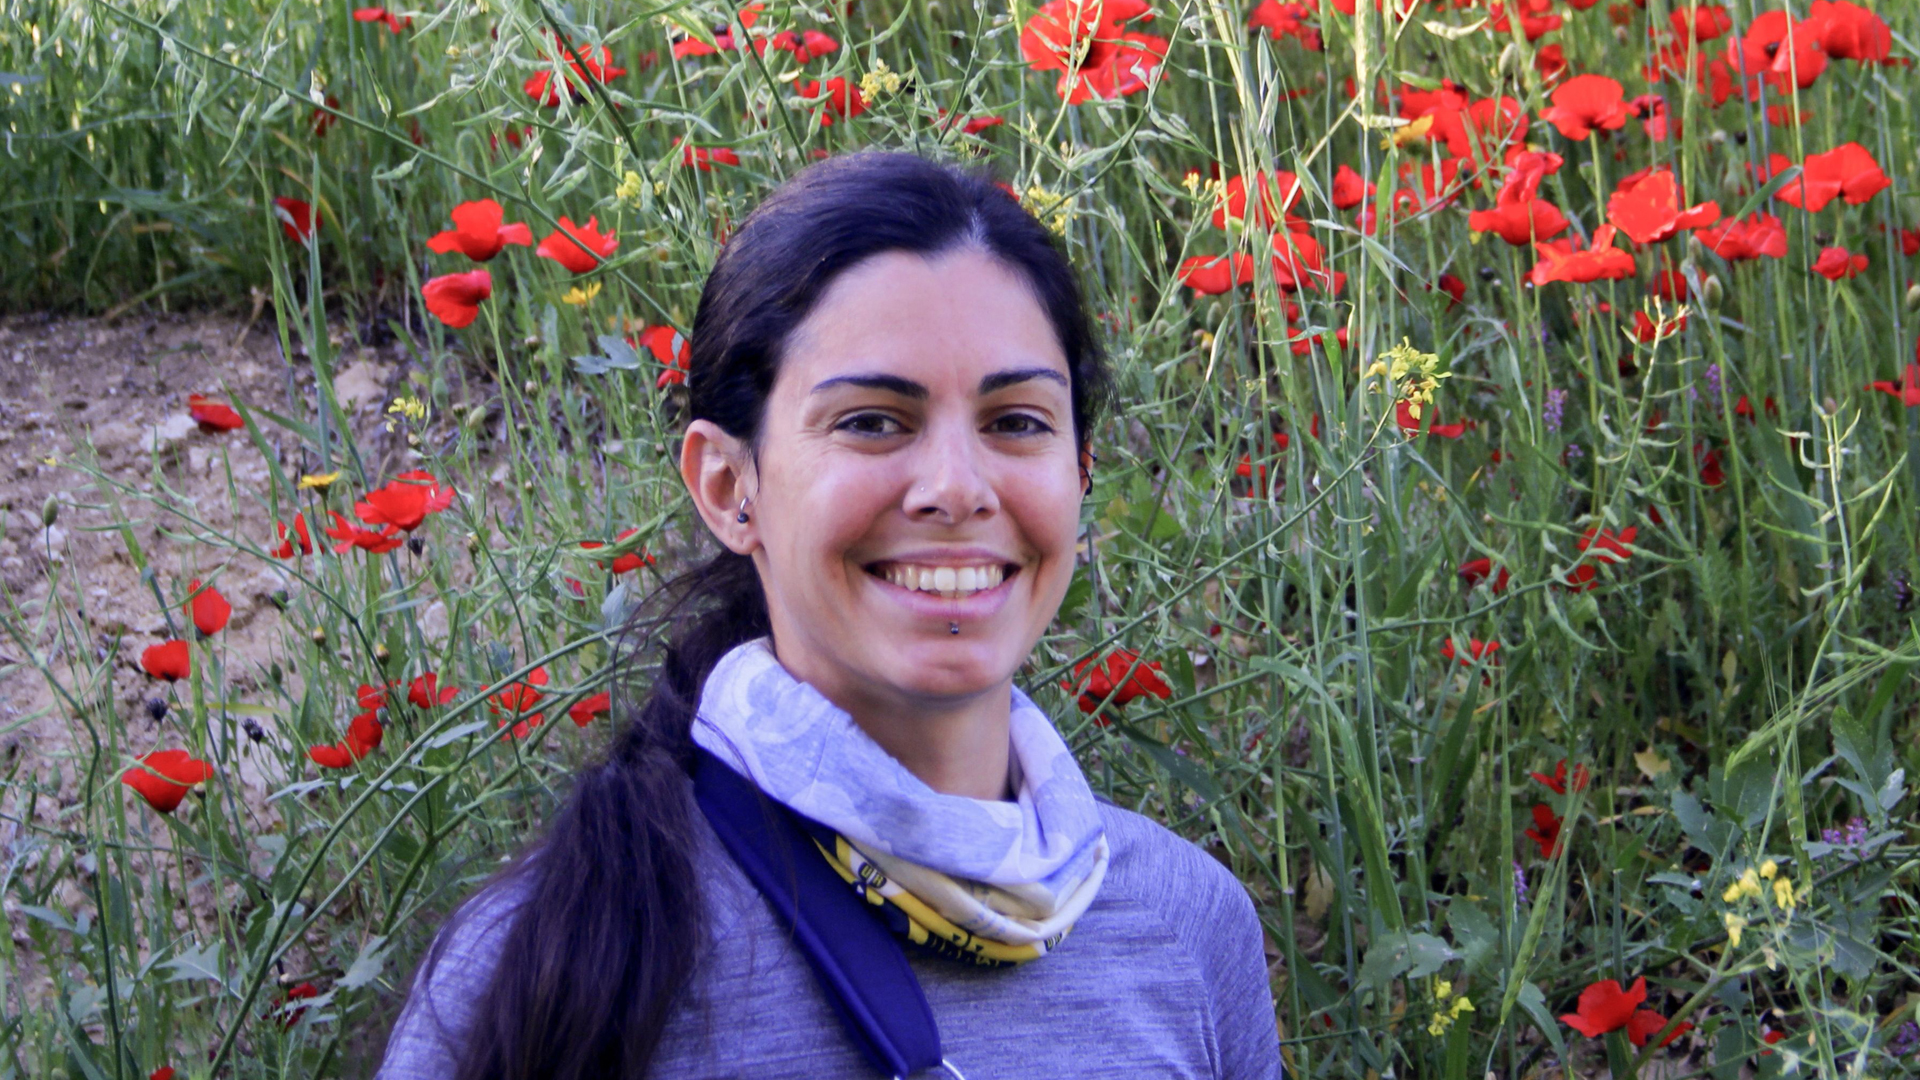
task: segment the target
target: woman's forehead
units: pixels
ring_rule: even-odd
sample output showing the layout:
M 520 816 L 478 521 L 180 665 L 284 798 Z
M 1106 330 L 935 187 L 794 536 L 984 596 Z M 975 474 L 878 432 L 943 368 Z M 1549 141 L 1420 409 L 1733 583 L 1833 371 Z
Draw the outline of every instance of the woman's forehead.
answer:
M 1052 323 L 1023 275 L 983 252 L 965 247 L 930 258 L 913 253 L 889 252 L 871 257 L 837 276 L 793 335 L 783 358 L 781 380 L 806 393 L 821 381 L 858 371 L 956 377 L 971 386 L 995 371 L 1045 368 L 1065 377 L 1069 370 Z

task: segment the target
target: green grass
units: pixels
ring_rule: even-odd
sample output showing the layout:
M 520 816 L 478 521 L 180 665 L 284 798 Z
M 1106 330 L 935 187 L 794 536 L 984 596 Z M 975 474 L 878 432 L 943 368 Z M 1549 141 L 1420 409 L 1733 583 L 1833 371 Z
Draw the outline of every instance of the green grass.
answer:
M 0 975 L 0 1076 L 138 1077 L 167 1062 L 189 1075 L 318 1076 L 353 1070 L 436 920 L 530 832 L 607 730 L 563 722 L 566 703 L 603 685 L 625 605 L 691 554 L 692 521 L 669 461 L 679 402 L 652 364 L 586 375 L 574 361 L 626 324 L 687 326 L 719 233 L 815 153 L 879 145 L 989 162 L 1063 231 L 1110 337 L 1121 407 L 1099 433 L 1088 564 L 1023 681 L 1053 710 L 1101 789 L 1207 846 L 1245 881 L 1270 932 L 1280 1026 L 1296 1076 L 1528 1076 L 1558 1060 L 1588 1074 L 1672 1056 L 1674 1075 L 1737 1076 L 1767 1029 L 1791 1034 L 1757 1069 L 1883 1076 L 1914 1068 L 1888 1048 L 1913 1011 L 1916 853 L 1904 771 L 1920 766 L 1920 637 L 1910 599 L 1920 525 L 1920 411 L 1865 388 L 1915 355 L 1899 229 L 1915 220 L 1913 69 L 1838 61 L 1796 101 L 1803 127 L 1663 83 L 1681 137 L 1654 143 L 1636 120 L 1604 139 L 1570 142 L 1537 117 L 1550 100 L 1521 35 L 1465 32 L 1485 11 L 1422 8 L 1411 22 L 1318 15 L 1325 52 L 1247 34 L 1243 7 L 1164 3 L 1147 29 L 1173 41 L 1151 92 L 1066 108 L 1016 45 L 1030 9 L 861 0 L 850 15 L 769 6 L 757 28 L 824 27 L 843 43 L 803 77 L 905 75 L 862 116 L 823 128 L 793 96 L 791 53 L 672 60 L 663 18 L 712 28 L 726 9 L 489 0 L 418 11 L 404 34 L 351 20 L 347 3 L 3 0 L 5 307 L 99 312 L 236 303 L 264 289 L 286 354 L 313 370 L 315 394 L 247 402 L 249 427 L 221 443 L 229 458 L 268 454 L 272 483 L 228 494 L 247 515 L 315 519 L 408 466 L 392 443 L 362 445 L 330 395 L 338 338 L 401 337 L 426 420 L 403 422 L 427 467 L 471 496 L 423 525 L 424 551 L 302 559 L 272 669 L 228 667 L 222 637 L 199 644 L 160 740 L 116 711 L 109 678 L 151 640 L 99 652 L 79 586 L 57 566 L 44 604 L 0 600 L 9 656 L 44 673 L 76 755 L 5 779 L 0 811 L 20 828 L 0 878 L 20 945 L 0 939 L 7 971 L 48 970 L 55 1001 Z M 1341 92 L 1346 78 L 1514 95 L 1533 118 L 1529 138 L 1567 160 L 1540 190 L 1590 235 L 1618 179 L 1654 163 L 1674 167 L 1690 199 L 1780 215 L 1789 255 L 1731 265 L 1684 236 L 1639 251 L 1636 279 L 1527 287 L 1533 255 L 1467 229 L 1495 183 L 1429 213 L 1394 214 L 1400 167 L 1435 161 L 1432 143 L 1392 146 L 1374 105 Z M 1298 354 L 1266 258 L 1252 287 L 1196 298 L 1171 273 L 1183 258 L 1262 244 L 1213 228 L 1211 191 L 1182 177 L 1220 162 L 1223 177 L 1287 168 L 1344 292 L 1299 292 L 1297 325 L 1351 343 Z M 494 294 L 470 329 L 451 332 L 421 310 L 419 285 L 468 262 L 424 250 L 455 203 L 487 196 L 540 234 L 594 214 L 621 239 L 587 306 L 561 302 L 574 279 L 520 247 L 493 260 Z M 66 506 L 109 523 L 157 520 L 203 577 L 271 562 L 257 539 L 207 527 L 167 477 L 114 476 L 80 459 Z M 1894 184 L 1867 203 L 1805 214 L 1747 178 L 1774 151 L 1797 161 L 1852 139 L 1872 150 Z M 349 774 L 319 772 L 304 750 L 342 737 L 357 685 L 427 670 L 463 691 L 430 716 L 395 708 L 385 744 Z M 1664 1052 L 1583 1038 L 1556 1019 L 1591 981 L 1647 976 L 1651 1007 L 1696 1027 Z M 1554 6 L 1570 71 L 1609 74 L 1641 94 L 1645 34 L 1671 7 L 1653 0 L 1616 33 L 1607 8 Z M 1438 419 L 1476 421 L 1460 440 L 1402 436 L 1367 370 L 1403 339 L 1442 364 Z M 1174 693 L 1087 717 L 1058 685 L 1076 662 L 1117 646 L 1161 664 Z M 552 29 L 609 46 L 630 73 L 557 110 L 532 105 L 520 83 L 551 60 Z M 132 754 L 183 746 L 217 767 L 205 795 L 160 818 L 117 782 Z M 539 665 L 552 671 L 545 727 L 501 744 L 480 689 Z M 1652 345 L 1625 337 L 1660 257 L 1696 283 L 1685 329 Z M 634 526 L 659 562 L 617 590 L 576 548 Z M 1631 558 L 1598 566 L 1591 592 L 1561 588 L 1589 528 L 1638 529 Z M 1326 199 L 1341 164 L 1379 183 L 1377 235 L 1363 238 Z M 323 218 L 311 249 L 286 242 L 269 207 L 275 195 L 310 200 Z M 297 490 L 268 437 L 346 473 L 329 494 Z M 1794 908 L 1722 892 L 1770 858 L 1798 894 Z M 1865 275 L 1833 284 L 1806 269 L 1829 242 L 1870 254 Z M 238 779 L 242 747 L 288 779 L 266 808 Z M 673 139 L 737 150 L 740 167 L 685 169 Z M 1500 641 L 1497 661 L 1463 668 L 1439 655 L 1446 639 Z M 1594 782 L 1560 797 L 1528 777 L 1566 758 Z M 1511 571 L 1508 589 L 1465 588 L 1456 568 L 1479 556 Z M 1537 803 L 1566 818 L 1554 858 L 1525 836 Z M 291 1026 L 270 1014 L 287 984 L 323 992 Z M 1920 27 L 1914 8 L 1881 2 L 1901 57 Z M 932 123 L 940 110 L 1007 120 L 973 138 Z M 1430 1032 L 1440 979 L 1474 1006 Z M 1866 847 L 1826 852 L 1819 835 L 1859 817 Z M 188 585 L 167 573 L 148 579 L 175 620 Z M 1270 493 L 1233 474 L 1243 454 L 1276 479 Z M 437 599 L 451 632 L 429 640 L 420 613 Z M 1739 396 L 1778 406 L 1749 423 L 1730 409 Z M 1698 454 L 1712 449 L 1725 481 L 1703 483 Z M 1432 287 L 1446 273 L 1465 281 L 1463 304 Z M 1738 25 L 1780 4 L 1735 2 Z M 1751 920 L 1727 949 L 1727 913 Z

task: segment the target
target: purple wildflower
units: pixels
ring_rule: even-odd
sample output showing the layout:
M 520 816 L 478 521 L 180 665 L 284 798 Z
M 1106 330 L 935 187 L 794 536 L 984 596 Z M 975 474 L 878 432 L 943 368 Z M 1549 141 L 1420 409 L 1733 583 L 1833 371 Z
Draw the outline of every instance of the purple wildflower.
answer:
M 1886 1048 L 1889 1055 L 1897 1059 L 1902 1059 L 1912 1056 L 1916 1051 L 1920 1051 L 1920 1023 L 1910 1020 L 1902 1025 L 1888 1043 Z
M 1705 379 L 1708 397 L 1715 406 L 1719 404 L 1723 390 L 1720 365 L 1716 363 L 1709 365 L 1705 371 Z
M 1529 891 L 1527 878 L 1523 866 L 1516 859 L 1513 863 L 1514 889 L 1517 906 L 1529 903 Z
M 1568 392 L 1561 388 L 1549 388 L 1546 392 L 1546 396 L 1542 412 L 1543 421 L 1548 431 L 1557 432 L 1561 430 L 1564 416 L 1564 410 Z

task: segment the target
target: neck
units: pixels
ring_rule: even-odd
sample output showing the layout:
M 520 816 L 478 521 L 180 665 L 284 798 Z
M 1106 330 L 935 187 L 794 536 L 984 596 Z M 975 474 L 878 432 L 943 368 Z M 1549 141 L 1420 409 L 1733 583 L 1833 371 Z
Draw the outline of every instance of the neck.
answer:
M 1014 795 L 1009 783 L 1011 679 L 992 691 L 963 698 L 941 700 L 877 698 L 834 684 L 829 673 L 798 670 L 776 651 L 776 656 L 794 677 L 812 686 L 832 703 L 845 711 L 871 739 L 935 792 L 990 801 L 1010 800 Z

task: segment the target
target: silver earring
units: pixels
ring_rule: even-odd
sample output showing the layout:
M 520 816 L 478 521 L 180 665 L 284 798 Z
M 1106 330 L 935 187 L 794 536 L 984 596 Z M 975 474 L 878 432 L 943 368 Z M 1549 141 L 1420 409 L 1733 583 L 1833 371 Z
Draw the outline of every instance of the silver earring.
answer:
M 743 524 L 749 522 L 749 515 L 746 508 L 750 499 L 743 498 L 736 516 L 736 521 Z

